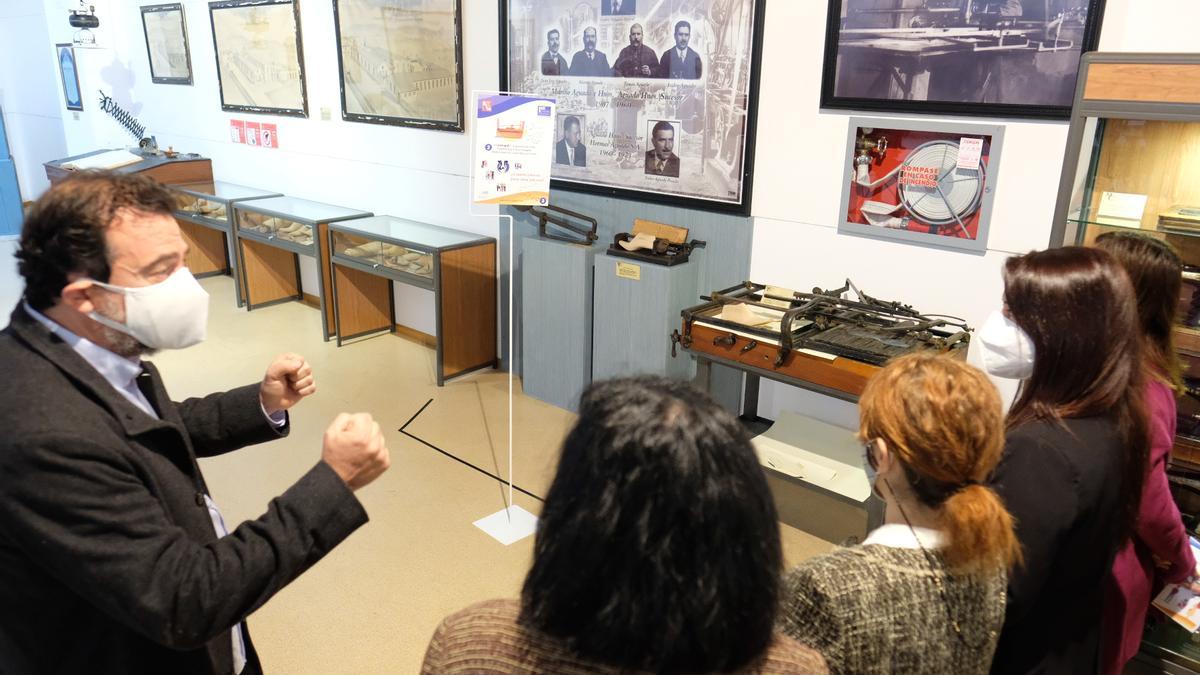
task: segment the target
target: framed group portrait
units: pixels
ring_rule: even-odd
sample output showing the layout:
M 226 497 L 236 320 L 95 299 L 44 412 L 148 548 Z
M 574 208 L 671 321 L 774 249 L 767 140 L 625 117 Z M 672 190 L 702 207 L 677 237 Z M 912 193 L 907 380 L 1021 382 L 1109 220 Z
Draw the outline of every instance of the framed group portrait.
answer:
M 462 54 L 461 0 L 333 0 L 343 119 L 351 121 L 426 128 L 461 132 L 464 127 Z
M 968 124 L 851 117 L 844 167 L 839 233 L 843 233 L 981 254 L 986 251 L 1004 129 L 1001 125 Z
M 298 8 L 293 0 L 223 0 L 208 3 L 218 70 L 218 78 L 222 110 L 307 117 L 307 98 L 303 62 L 302 41 Z
M 501 89 L 557 100 L 556 146 L 551 187 L 720 212 L 749 214 L 765 0 L 499 0 L 501 23 Z
M 1054 119 L 1068 119 L 1074 96 L 1081 55 L 1097 47 L 1106 0 L 829 0 L 821 97 L 821 107 L 876 111 Z
M 163 84 L 174 84 L 191 85 L 193 81 L 192 68 L 183 7 L 180 3 L 140 6 L 152 82 Z

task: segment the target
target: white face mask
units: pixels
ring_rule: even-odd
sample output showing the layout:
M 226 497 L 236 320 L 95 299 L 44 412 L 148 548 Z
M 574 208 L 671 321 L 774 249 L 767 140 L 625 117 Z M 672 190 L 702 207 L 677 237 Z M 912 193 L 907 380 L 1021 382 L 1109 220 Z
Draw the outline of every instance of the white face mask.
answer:
M 208 295 L 185 266 L 179 269 L 162 282 L 144 287 L 120 287 L 93 280 L 96 285 L 124 296 L 126 320 L 123 324 L 92 311 L 88 316 L 101 324 L 131 336 L 151 349 L 179 349 L 194 345 L 205 340 L 208 308 Z
M 997 377 L 1012 379 L 1024 379 L 1030 377 L 1033 372 L 1035 354 L 1032 340 L 1023 330 L 1000 311 L 994 311 L 978 331 L 975 337 L 983 346 L 982 355 L 985 368 L 991 374 Z

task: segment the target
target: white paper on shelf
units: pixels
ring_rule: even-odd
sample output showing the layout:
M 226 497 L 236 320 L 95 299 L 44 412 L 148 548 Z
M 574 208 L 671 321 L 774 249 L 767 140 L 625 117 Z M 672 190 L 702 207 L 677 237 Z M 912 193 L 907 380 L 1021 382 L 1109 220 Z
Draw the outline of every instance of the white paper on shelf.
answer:
M 853 431 L 794 413 L 783 412 L 767 432 L 751 440 L 762 465 L 783 474 L 863 503 L 871 495 L 862 464 L 862 448 Z
M 1148 198 L 1148 195 L 1123 193 L 1104 191 L 1097 210 L 1097 222 L 1106 225 L 1134 228 L 1139 228 L 1143 217 Z
M 140 162 L 144 158 L 121 148 L 104 152 L 70 161 L 62 164 L 63 168 L 80 170 L 99 169 L 113 169 Z

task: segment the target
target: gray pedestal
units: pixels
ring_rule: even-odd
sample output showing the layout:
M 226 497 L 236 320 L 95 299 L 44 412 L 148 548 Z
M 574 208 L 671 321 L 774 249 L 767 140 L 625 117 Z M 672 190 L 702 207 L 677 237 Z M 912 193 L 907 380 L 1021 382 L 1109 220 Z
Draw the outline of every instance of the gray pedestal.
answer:
M 525 238 L 522 243 L 521 263 L 522 281 L 521 317 L 522 325 L 521 354 L 523 393 L 561 408 L 576 411 L 580 394 L 592 379 L 592 309 L 594 248 L 538 238 Z
M 690 262 L 668 267 L 614 256 L 598 255 L 595 261 L 595 301 L 593 337 L 593 377 L 597 380 L 628 375 L 653 374 L 685 379 L 692 375 L 692 360 L 684 353 L 672 359 L 669 334 L 680 326 L 680 310 L 696 304 L 697 266 Z M 633 279 L 618 275 L 618 267 L 625 265 L 626 275 L 632 274 L 641 278 Z

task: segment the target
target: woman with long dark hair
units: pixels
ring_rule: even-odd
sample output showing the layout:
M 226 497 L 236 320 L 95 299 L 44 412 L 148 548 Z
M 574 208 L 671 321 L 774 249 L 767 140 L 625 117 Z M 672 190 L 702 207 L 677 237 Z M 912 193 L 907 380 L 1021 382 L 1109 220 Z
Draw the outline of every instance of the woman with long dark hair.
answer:
M 614 380 L 591 385 L 582 397 L 578 421 L 568 436 L 540 517 L 532 567 L 526 578 L 520 600 L 493 600 L 474 605 L 442 621 L 429 646 L 422 673 L 608 673 L 638 671 L 661 673 L 827 673 L 819 654 L 772 630 L 778 606 L 782 558 L 776 510 L 762 469 L 739 422 L 708 396 L 682 383 L 650 377 Z
M 1093 673 L 1099 669 L 1103 590 L 1115 553 L 1135 528 L 1148 452 L 1147 421 L 1143 404 L 1144 385 L 1142 351 L 1134 290 L 1125 271 L 1108 253 L 1093 248 L 1063 247 L 1010 258 L 1003 269 L 1005 310 L 992 316 L 975 337 L 984 345 L 984 361 L 992 374 L 1024 380 L 1007 419 L 1006 447 L 992 483 L 1014 517 L 1025 561 L 1009 575 L 1007 613 L 992 668 L 995 673 Z
M 1119 674 L 1139 649 L 1149 604 L 1156 583 L 1185 581 L 1194 571 L 1195 562 L 1180 512 L 1170 492 L 1166 471 L 1174 441 L 1176 422 L 1175 395 L 1183 390 L 1182 366 L 1175 350 L 1172 330 L 1176 324 L 1182 281 L 1182 259 L 1168 243 L 1137 232 L 1109 232 L 1097 237 L 1095 246 L 1110 253 L 1128 273 L 1136 293 L 1146 381 L 1145 399 L 1150 431 L 1149 455 L 1137 522 L 1132 534 L 1116 555 L 1106 591 L 1102 640 L 1103 673 Z
M 924 352 L 897 357 L 870 379 L 860 399 L 860 437 L 865 443 L 865 463 L 873 490 L 887 502 L 884 525 L 871 532 L 863 544 L 807 560 L 787 574 L 781 624 L 785 633 L 823 653 L 831 672 L 859 675 L 901 673 L 960 675 L 987 673 L 1004 615 L 1006 570 L 1020 558 L 1012 520 L 996 494 L 984 483 L 998 461 L 1003 447 L 1003 414 L 998 393 L 984 373 L 950 356 Z

